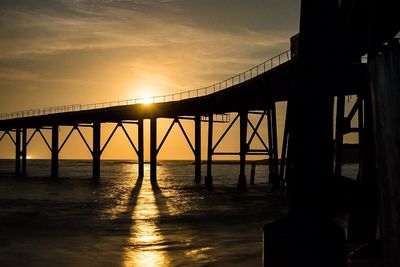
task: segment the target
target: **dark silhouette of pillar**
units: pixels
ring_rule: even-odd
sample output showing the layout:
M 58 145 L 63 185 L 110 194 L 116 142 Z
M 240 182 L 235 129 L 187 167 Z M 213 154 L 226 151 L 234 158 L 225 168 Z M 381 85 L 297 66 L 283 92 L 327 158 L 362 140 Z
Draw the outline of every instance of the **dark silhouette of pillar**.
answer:
M 205 184 L 207 187 L 211 187 L 213 183 L 212 170 L 212 164 L 213 144 L 213 114 L 209 114 L 208 133 L 208 140 L 207 159 L 207 174 L 205 177 Z
M 337 98 L 336 120 L 336 124 L 335 145 L 335 175 L 337 176 L 341 176 L 342 165 L 343 151 L 343 146 L 344 122 L 345 100 L 345 96 L 340 94 Z
M 15 173 L 16 175 L 20 175 L 21 171 L 21 129 L 19 128 L 16 129 L 15 142 Z
M 150 179 L 152 184 L 158 183 L 157 182 L 157 118 L 151 118 L 150 123 L 150 150 Z
M 254 162 L 252 162 L 251 167 L 250 183 L 252 185 L 256 184 L 255 183 L 255 179 L 256 163 Z
M 195 119 L 195 182 L 196 184 L 200 184 L 201 182 L 201 116 L 196 116 Z
M 400 108 L 400 46 L 398 41 L 391 43 L 379 53 L 375 55 L 370 55 L 369 64 L 372 89 L 372 101 L 374 113 L 374 126 L 378 174 L 379 201 L 381 218 L 380 223 L 383 246 L 385 266 L 390 267 L 400 266 L 400 203 L 399 199 L 400 193 L 400 130 L 399 124 Z
M 22 175 L 25 175 L 27 171 L 27 130 L 28 129 L 24 128 L 22 130 L 22 142 L 21 159 L 22 160 L 21 171 Z
M 248 151 L 247 140 L 247 131 L 248 113 L 247 111 L 243 111 L 241 112 L 240 113 L 240 172 L 238 182 L 238 189 L 242 189 L 246 188 L 246 184 L 247 184 L 245 171 L 246 165 L 246 156 Z
M 51 149 L 52 147 L 51 154 L 51 176 L 54 177 L 58 177 L 59 157 L 59 129 L 58 125 L 53 125 L 52 128 L 52 144 Z
M 93 178 L 96 179 L 100 178 L 100 169 L 101 149 L 101 123 L 99 122 L 94 122 L 93 125 Z
M 138 174 L 139 178 L 143 178 L 144 176 L 144 123 L 143 119 L 140 119 L 138 122 Z
M 278 171 L 279 167 L 278 156 L 278 147 L 277 126 L 277 122 L 276 107 L 274 102 L 271 107 L 270 118 L 271 118 L 272 134 L 272 141 L 273 149 L 272 147 L 273 159 L 273 164 L 274 184 L 275 188 L 278 188 L 280 184 Z

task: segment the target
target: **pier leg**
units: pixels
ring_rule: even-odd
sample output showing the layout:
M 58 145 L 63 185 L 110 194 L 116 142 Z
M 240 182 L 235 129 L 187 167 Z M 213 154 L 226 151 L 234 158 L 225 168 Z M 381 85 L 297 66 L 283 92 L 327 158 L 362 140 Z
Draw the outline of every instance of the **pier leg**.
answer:
M 275 187 L 276 183 L 276 179 L 274 171 L 274 156 L 273 139 L 272 120 L 271 109 L 268 110 L 267 125 L 268 135 L 269 161 L 268 160 L 269 168 L 269 183 L 274 185 L 273 186 Z
M 22 175 L 25 175 L 27 171 L 27 130 L 28 129 L 24 128 L 22 130 L 22 148 L 21 153 L 22 163 L 21 167 L 22 171 L 21 170 Z
M 16 141 L 15 152 L 15 173 L 16 175 L 20 175 L 21 173 L 21 130 L 22 129 L 18 128 L 16 130 L 15 143 Z
M 140 119 L 138 122 L 138 174 L 139 178 L 143 178 L 144 176 L 144 124 L 143 119 Z
M 381 215 L 381 228 L 385 265 L 389 267 L 400 266 L 400 203 L 399 199 L 400 193 L 400 182 L 399 178 L 400 174 L 400 129 L 398 119 L 400 115 L 400 108 L 399 104 L 400 98 L 399 90 L 400 86 L 400 46 L 397 39 L 397 43 L 389 44 L 387 48 L 382 52 L 370 58 L 369 63 L 372 86 L 372 97 L 374 112 L 375 144 L 376 144 L 378 179 L 380 213 Z
M 99 122 L 94 122 L 93 125 L 93 178 L 96 179 L 100 178 L 100 168 L 101 148 L 101 123 Z
M 58 125 L 53 125 L 52 128 L 52 144 L 51 149 L 52 147 L 51 154 L 51 176 L 54 177 L 58 177 L 59 157 L 59 130 Z
M 150 152 L 150 179 L 152 184 L 155 184 L 157 181 L 157 118 L 151 118 L 150 123 L 151 121 L 150 130 L 151 131 L 150 138 L 150 147 L 151 145 Z
M 279 164 L 278 159 L 278 146 L 277 127 L 277 123 L 276 108 L 275 103 L 273 103 L 270 114 L 272 133 L 272 141 L 273 149 L 272 147 L 273 159 L 273 171 L 274 179 L 273 177 L 274 182 L 274 186 L 275 188 L 279 188 L 280 184 L 278 172 L 278 168 Z
M 341 176 L 342 165 L 343 151 L 343 134 L 344 122 L 345 100 L 345 95 L 341 95 L 337 97 L 336 122 L 336 127 L 335 140 L 336 138 L 335 147 L 335 175 L 337 176 Z
M 242 189 L 246 188 L 246 184 L 247 184 L 245 171 L 246 163 L 246 155 L 248 150 L 247 143 L 247 129 L 248 115 L 247 111 L 245 112 L 241 112 L 240 115 L 240 172 L 238 182 L 238 189 Z
M 196 184 L 200 184 L 201 182 L 201 118 L 200 116 L 196 116 L 195 121 L 195 182 Z
M 208 131 L 208 141 L 207 160 L 207 174 L 205 177 L 205 184 L 207 187 L 211 187 L 213 183 L 212 170 L 212 164 L 213 144 L 213 114 L 210 114 L 209 116 Z

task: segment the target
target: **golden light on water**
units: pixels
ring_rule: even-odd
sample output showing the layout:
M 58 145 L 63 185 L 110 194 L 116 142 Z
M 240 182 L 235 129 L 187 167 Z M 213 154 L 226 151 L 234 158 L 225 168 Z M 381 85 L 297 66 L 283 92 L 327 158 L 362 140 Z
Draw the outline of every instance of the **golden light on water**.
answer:
M 144 266 L 149 267 L 157 267 L 168 266 L 170 265 L 166 251 L 162 251 L 165 247 L 164 243 L 164 239 L 157 224 L 157 221 L 159 217 L 159 210 L 157 206 L 155 197 L 150 183 L 145 181 L 142 186 L 139 193 L 134 211 L 132 215 L 133 223 L 129 240 L 128 239 L 129 245 L 125 251 L 125 266 L 134 267 L 140 267 Z

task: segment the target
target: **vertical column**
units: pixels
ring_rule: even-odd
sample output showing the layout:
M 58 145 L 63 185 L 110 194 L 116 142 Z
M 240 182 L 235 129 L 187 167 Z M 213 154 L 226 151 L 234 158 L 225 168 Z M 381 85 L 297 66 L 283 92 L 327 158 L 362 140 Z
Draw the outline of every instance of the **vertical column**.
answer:
M 280 181 L 279 182 L 278 168 L 279 164 L 278 159 L 278 151 L 277 122 L 276 107 L 274 102 L 271 109 L 271 114 L 270 114 L 272 122 L 272 131 L 273 139 L 272 137 L 273 151 L 273 163 L 274 175 L 274 179 L 276 182 L 275 186 L 278 187 L 279 187 Z
M 274 185 L 275 188 L 276 183 L 276 179 L 274 169 L 274 148 L 273 139 L 272 120 L 272 114 L 271 109 L 268 109 L 267 116 L 268 144 L 269 152 L 268 150 L 269 160 L 268 162 L 269 166 L 269 183 Z
M 200 184 L 201 182 L 201 116 L 196 116 L 195 119 L 195 182 L 196 184 Z
M 372 85 L 372 102 L 374 113 L 374 119 L 375 145 L 377 158 L 377 162 L 379 197 L 379 201 L 381 218 L 380 222 L 383 244 L 385 266 L 400 266 L 400 203 L 399 199 L 400 191 L 400 182 L 399 178 L 400 174 L 400 129 L 398 119 L 400 115 L 400 108 L 399 104 L 400 98 L 399 90 L 400 86 L 400 46 L 397 39 L 397 43 L 390 44 L 380 53 L 374 56 L 369 60 L 370 74 Z M 367 122 L 367 115 L 365 119 Z
M 152 184 L 158 183 L 157 182 L 157 118 L 151 118 L 150 129 L 151 133 L 150 134 L 150 179 Z
M 99 122 L 94 122 L 93 125 L 93 178 L 96 179 L 100 178 L 100 168 L 101 148 L 101 123 Z
M 144 176 L 144 124 L 143 119 L 140 119 L 138 122 L 138 172 L 139 178 L 143 178 Z
M 16 128 L 15 143 L 16 141 L 15 152 L 15 173 L 16 175 L 20 175 L 21 171 L 21 130 L 20 128 Z
M 207 174 L 205 177 L 205 184 L 207 187 L 211 187 L 213 183 L 212 170 L 212 164 L 213 144 L 213 114 L 209 114 L 208 134 L 208 141 L 207 160 Z
M 28 129 L 24 128 L 22 130 L 22 149 L 21 153 L 22 163 L 22 172 L 21 170 L 22 175 L 25 175 L 27 170 L 27 130 Z
M 247 143 L 247 131 L 248 115 L 247 111 L 243 111 L 241 112 L 240 113 L 240 172 L 238 182 L 238 189 L 242 189 L 246 188 L 246 184 L 247 184 L 245 171 L 246 163 L 246 155 L 248 150 Z
M 52 177 L 56 177 L 58 176 L 59 152 L 59 129 L 58 125 L 53 125 L 52 128 L 52 144 L 51 149 L 52 147 L 51 154 L 51 175 Z
M 336 138 L 335 147 L 335 175 L 337 176 L 341 176 L 342 165 L 343 151 L 343 138 L 344 122 L 345 100 L 345 96 L 340 94 L 337 98 L 336 119 L 336 123 L 335 140 Z

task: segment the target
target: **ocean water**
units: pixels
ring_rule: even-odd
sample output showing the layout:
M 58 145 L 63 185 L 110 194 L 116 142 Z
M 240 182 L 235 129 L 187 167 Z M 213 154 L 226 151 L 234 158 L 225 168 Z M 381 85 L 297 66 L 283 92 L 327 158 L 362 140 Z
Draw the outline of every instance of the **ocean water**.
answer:
M 142 267 L 161 266 L 261 266 L 262 248 L 262 226 L 286 213 L 286 204 L 267 183 L 268 169 L 264 165 L 257 166 L 256 177 L 256 184 L 243 191 L 236 190 L 239 166 L 230 164 L 217 164 L 213 166 L 214 186 L 212 190 L 208 190 L 203 185 L 194 185 L 194 167 L 191 161 L 161 161 L 157 168 L 158 174 L 158 185 L 152 186 L 149 181 L 149 166 L 145 164 L 145 177 L 137 180 L 137 166 L 133 162 L 113 161 L 102 161 L 102 176 L 100 180 L 94 181 L 91 177 L 91 161 L 60 161 L 60 177 L 56 179 L 49 178 L 50 162 L 45 160 L 29 160 L 27 177 L 13 177 L 13 161 L 0 159 L 0 266 L 135 266 Z M 345 170 L 349 176 L 356 176 L 356 166 L 348 166 Z

